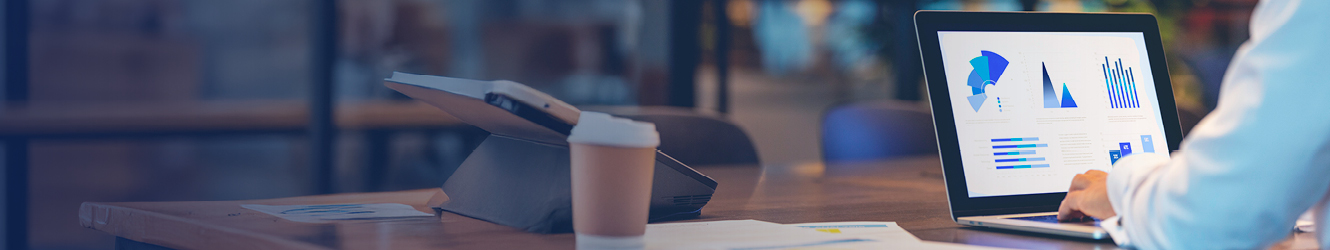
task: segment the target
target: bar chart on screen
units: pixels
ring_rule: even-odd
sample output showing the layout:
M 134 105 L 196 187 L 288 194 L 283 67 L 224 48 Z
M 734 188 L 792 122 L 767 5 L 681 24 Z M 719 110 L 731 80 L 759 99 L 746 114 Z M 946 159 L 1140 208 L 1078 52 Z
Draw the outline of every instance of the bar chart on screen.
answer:
M 1101 65 L 1106 85 L 1109 102 L 1111 108 L 1140 108 L 1136 87 L 1136 83 L 1132 67 L 1124 67 L 1121 58 L 1111 62 L 1108 57 L 1104 57 L 1104 63 Z
M 1037 137 L 1021 137 L 1019 138 L 1001 138 L 991 139 L 990 142 L 994 143 L 991 148 L 998 152 L 994 152 L 994 162 L 997 166 L 994 169 L 1016 169 L 1047 168 L 1051 166 L 1045 162 L 1046 158 L 1035 155 L 1039 150 L 1047 150 L 1042 148 L 1047 148 L 1049 144 L 1043 143 L 1037 143 L 1041 139 Z

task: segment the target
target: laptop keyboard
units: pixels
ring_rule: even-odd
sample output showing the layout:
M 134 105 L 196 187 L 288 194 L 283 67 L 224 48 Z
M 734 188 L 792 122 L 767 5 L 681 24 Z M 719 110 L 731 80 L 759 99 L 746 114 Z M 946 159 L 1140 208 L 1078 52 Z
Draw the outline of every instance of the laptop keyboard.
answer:
M 1081 219 L 1066 221 L 1060 221 L 1057 219 L 1057 215 L 1047 215 L 1045 216 L 1014 217 L 1008 219 L 1022 220 L 1039 222 L 1052 223 L 1077 224 L 1089 225 L 1093 225 L 1098 226 L 1101 220 L 1094 219 L 1091 217 L 1085 217 Z

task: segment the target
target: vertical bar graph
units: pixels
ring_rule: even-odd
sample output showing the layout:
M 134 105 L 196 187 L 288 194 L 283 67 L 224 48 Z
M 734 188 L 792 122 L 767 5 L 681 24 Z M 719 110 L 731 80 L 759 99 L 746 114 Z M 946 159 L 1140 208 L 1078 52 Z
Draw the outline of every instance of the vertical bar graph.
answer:
M 1121 59 L 1114 61 L 1110 61 L 1108 57 L 1104 57 L 1105 62 L 1101 66 L 1104 74 L 1109 103 L 1111 108 L 1139 108 L 1139 102 L 1135 84 L 1133 69 L 1129 67 L 1124 67 Z
M 1141 135 L 1141 147 L 1145 153 L 1154 153 L 1154 143 L 1151 135 Z
M 1139 108 L 1139 103 L 1138 96 L 1135 91 L 1136 89 L 1134 78 L 1131 68 L 1128 68 L 1128 77 L 1129 87 L 1132 91 L 1132 95 L 1129 95 L 1129 98 L 1131 98 L 1131 102 L 1133 106 L 1133 108 Z
M 1119 92 L 1119 76 L 1116 65 L 1112 62 L 1108 62 L 1109 67 L 1111 76 L 1113 81 L 1111 86 L 1112 90 L 1110 93 L 1110 98 L 1115 100 L 1120 107 L 1122 103 L 1119 97 L 1121 96 Z
M 1127 106 L 1125 91 L 1124 90 L 1125 81 L 1123 81 L 1124 72 L 1123 68 L 1120 63 L 1120 58 L 1118 62 L 1113 62 L 1117 76 L 1115 89 L 1116 89 L 1119 101 L 1122 105 L 1120 106 L 1124 107 Z

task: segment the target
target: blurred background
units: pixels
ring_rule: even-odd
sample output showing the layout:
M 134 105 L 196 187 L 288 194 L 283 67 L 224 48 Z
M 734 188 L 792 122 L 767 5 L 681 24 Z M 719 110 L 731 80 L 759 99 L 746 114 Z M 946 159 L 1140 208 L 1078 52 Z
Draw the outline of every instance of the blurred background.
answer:
M 670 106 L 723 116 L 744 128 L 754 141 L 763 164 L 792 164 L 819 160 L 819 119 L 828 108 L 844 103 L 873 100 L 926 100 L 911 16 L 915 10 L 961 10 L 1101 12 L 1149 12 L 1159 18 L 1177 101 L 1187 129 L 1214 106 L 1223 74 L 1237 47 L 1247 39 L 1247 22 L 1256 0 L 445 0 L 6 0 L 3 5 L 5 102 L 0 102 L 0 135 L 4 138 L 5 186 L 4 244 L 10 249 L 108 249 L 115 238 L 78 225 L 78 206 L 83 201 L 165 201 L 260 199 L 329 193 L 404 190 L 439 186 L 487 134 L 384 87 L 381 80 L 395 71 L 490 80 L 505 79 L 524 83 L 578 106 Z

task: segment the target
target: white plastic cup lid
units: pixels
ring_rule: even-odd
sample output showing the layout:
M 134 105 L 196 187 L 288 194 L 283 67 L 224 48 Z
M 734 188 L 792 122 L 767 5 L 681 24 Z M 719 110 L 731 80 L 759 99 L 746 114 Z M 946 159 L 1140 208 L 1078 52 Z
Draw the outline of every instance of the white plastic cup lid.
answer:
M 573 129 L 567 141 L 571 143 L 589 144 L 607 146 L 649 148 L 656 148 L 660 142 L 658 133 L 652 123 L 634 121 L 628 119 L 614 117 L 605 113 L 582 111 L 577 124 Z

